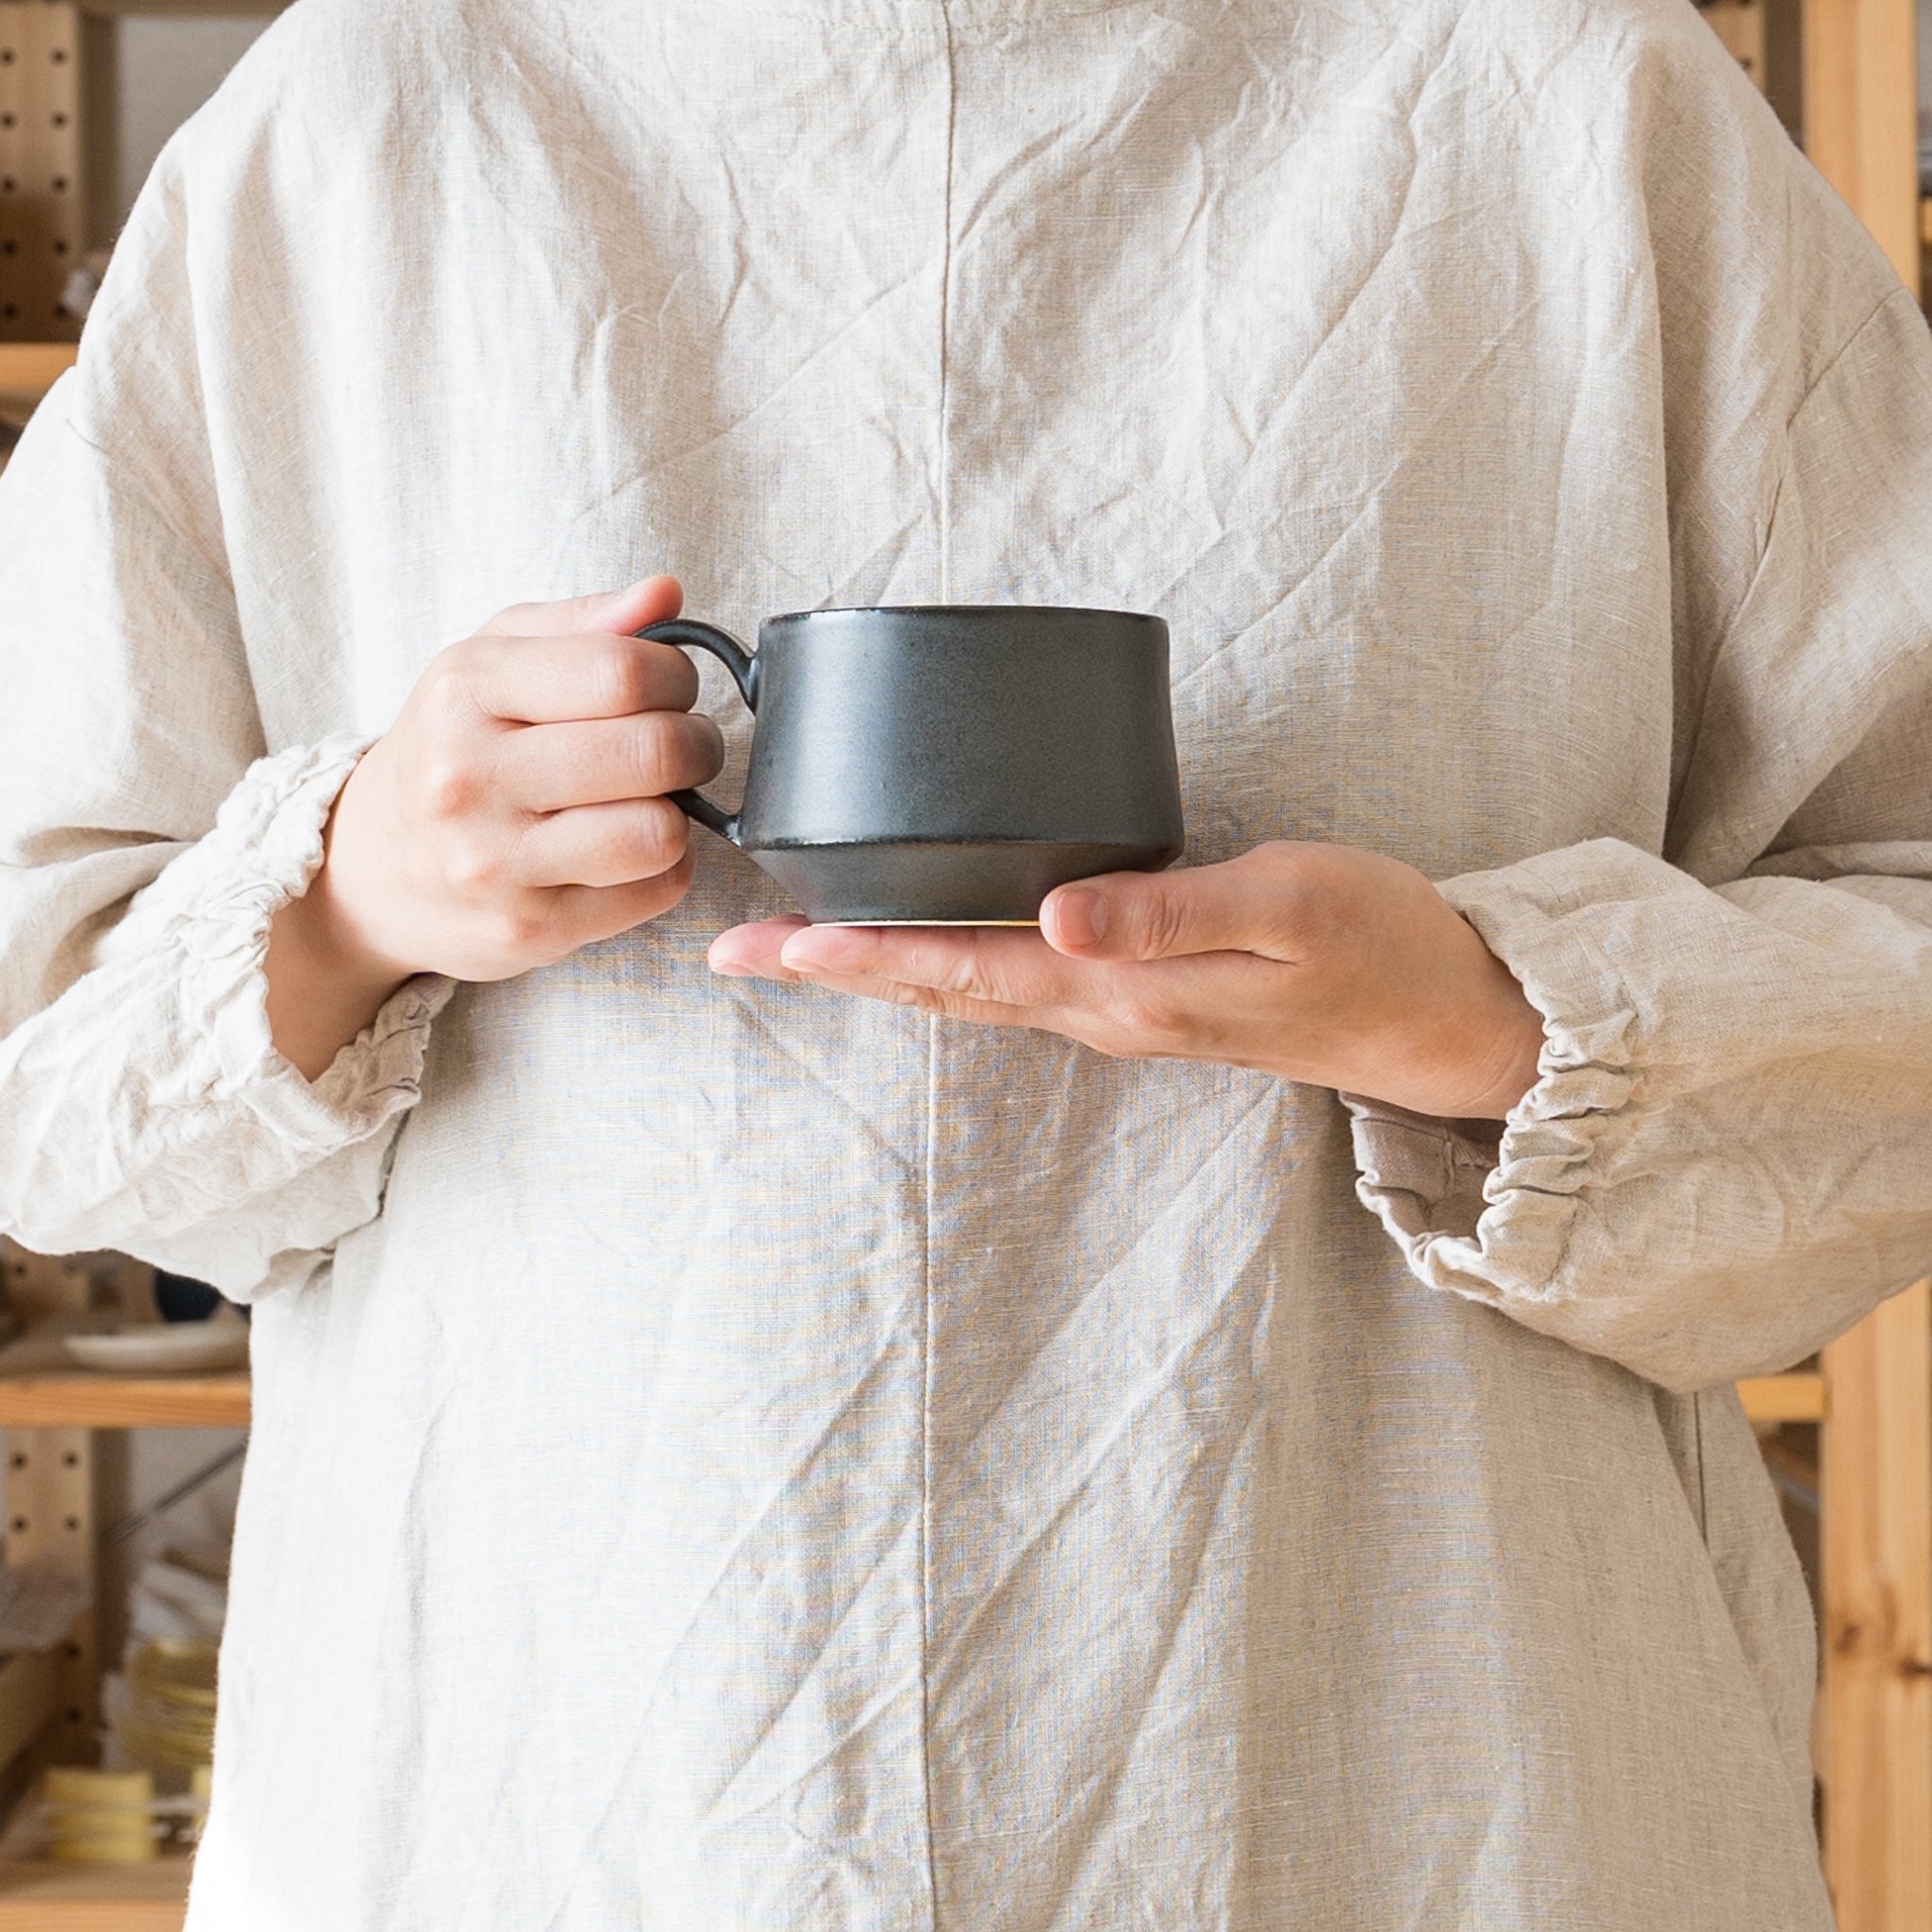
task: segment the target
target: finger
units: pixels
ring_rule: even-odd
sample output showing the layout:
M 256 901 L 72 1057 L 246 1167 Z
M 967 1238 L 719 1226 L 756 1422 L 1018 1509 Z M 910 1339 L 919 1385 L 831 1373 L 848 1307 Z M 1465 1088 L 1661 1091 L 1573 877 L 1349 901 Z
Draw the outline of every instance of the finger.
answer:
M 889 979 L 812 974 L 805 983 L 842 995 L 914 1008 L 941 1017 L 988 1026 L 1026 1027 L 1072 1034 L 1050 1010 L 1000 1004 Z
M 723 767 L 724 743 L 719 727 L 709 717 L 679 710 L 654 710 L 618 718 L 541 724 L 508 735 L 498 745 L 498 781 L 507 798 L 525 810 L 542 813 L 611 801 L 646 799 L 709 782 Z
M 476 635 L 527 638 L 545 636 L 562 637 L 592 632 L 631 632 L 679 614 L 682 603 L 681 586 L 675 576 L 659 574 L 638 580 L 624 589 L 549 602 L 519 604 L 500 610 L 480 627 Z
M 556 637 L 477 637 L 457 647 L 456 667 L 472 700 L 489 716 L 508 722 L 536 724 L 624 717 L 653 710 L 688 710 L 699 695 L 698 675 L 688 655 L 669 644 L 624 636 L 583 633 Z
M 509 867 L 517 884 L 533 889 L 575 885 L 604 889 L 656 878 L 675 868 L 686 854 L 689 823 L 681 810 L 664 798 L 586 805 L 534 820 L 519 838 Z
M 708 961 L 712 971 L 727 976 L 758 976 L 793 983 L 804 976 L 783 966 L 780 957 L 782 946 L 789 935 L 805 927 L 808 923 L 800 916 L 787 916 L 733 927 L 716 937 L 708 949 Z
M 1041 905 L 1041 926 L 1047 943 L 1062 956 L 1093 960 L 1149 960 L 1212 952 L 1275 950 L 1293 921 L 1307 886 L 1280 855 L 1296 847 L 1259 848 L 1225 863 L 1151 874 L 1123 871 L 1057 888 Z
M 573 948 L 616 935 L 660 915 L 683 899 L 694 874 L 695 857 L 689 849 L 674 868 L 649 879 L 604 887 L 577 884 L 559 887 L 553 899 L 553 916 L 560 927 L 575 934 Z
M 784 966 L 791 942 L 777 947 L 777 971 L 766 976 L 798 979 L 841 993 L 917 1008 L 941 1016 L 986 1025 L 1042 1030 L 1073 1040 L 1110 1057 L 1135 1058 L 1204 1058 L 1239 1066 L 1261 1066 L 1264 1061 L 1252 1056 L 1254 1015 L 1280 1005 L 1280 963 L 1234 949 L 1175 961 L 1085 967 L 1075 999 L 1034 1002 L 992 998 L 881 976 L 820 970 L 801 973 Z
M 824 926 L 808 926 L 793 934 L 781 947 L 779 963 L 807 976 L 886 980 L 1000 1005 L 1034 1008 L 1078 1006 L 1091 969 L 1056 954 L 1034 929 Z
M 795 972 L 784 964 L 780 956 L 787 937 L 808 927 L 802 920 L 788 918 L 755 923 L 728 930 L 712 942 L 709 959 L 713 971 L 724 976 L 766 978 L 783 983 L 806 983 L 841 994 L 917 1008 L 938 1015 L 988 1025 L 1026 1026 L 1071 1033 L 1058 1016 L 1043 1010 L 1006 1005 L 886 978 Z

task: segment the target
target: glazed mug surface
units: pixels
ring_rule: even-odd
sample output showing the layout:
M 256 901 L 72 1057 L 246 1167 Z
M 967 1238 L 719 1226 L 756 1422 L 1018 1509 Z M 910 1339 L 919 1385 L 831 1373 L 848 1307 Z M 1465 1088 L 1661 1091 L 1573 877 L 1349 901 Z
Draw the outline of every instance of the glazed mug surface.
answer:
M 1115 869 L 1160 870 L 1180 855 L 1185 838 L 1169 695 L 1169 638 L 1164 621 L 1144 613 L 1057 607 L 931 605 L 826 609 L 777 615 L 761 624 L 755 654 L 717 626 L 679 617 L 644 627 L 637 636 L 709 652 L 724 663 L 757 719 L 741 807 L 730 814 L 694 791 L 671 794 L 692 818 L 734 843 L 777 881 L 814 924 L 1031 924 L 1055 886 Z

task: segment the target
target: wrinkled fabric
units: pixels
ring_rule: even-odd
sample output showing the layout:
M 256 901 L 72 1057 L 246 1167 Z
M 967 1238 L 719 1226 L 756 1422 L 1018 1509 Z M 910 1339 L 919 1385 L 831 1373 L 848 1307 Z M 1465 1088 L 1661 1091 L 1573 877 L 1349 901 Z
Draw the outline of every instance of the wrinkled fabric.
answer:
M 1673 0 L 1127 0 L 308 2 L 279 19 L 158 163 L 65 376 L 0 478 L 0 1225 L 42 1249 L 119 1245 L 252 1299 L 256 1398 L 222 1659 L 214 1790 L 189 1932 L 1825 1932 L 1807 1761 L 1816 1642 L 1807 1598 L 1730 1377 L 1789 1364 L 1923 1270 L 1932 1250 L 1931 352 L 1912 302 L 1690 8 Z M 741 635 L 779 609 L 955 599 L 1138 608 L 1168 619 L 1191 862 L 1291 837 L 1373 846 L 1426 870 L 1524 982 L 1548 1034 L 1538 1084 L 1496 1134 L 1217 1066 L 1108 1060 L 1071 1043 L 706 972 L 713 933 L 784 907 L 765 875 L 706 834 L 692 892 L 667 917 L 502 985 L 413 979 L 312 1087 L 273 1050 L 262 1011 L 267 920 L 313 875 L 333 792 L 436 652 L 508 604 L 612 588 L 659 569 Z M 750 723 L 710 663 L 703 688 L 740 782 Z

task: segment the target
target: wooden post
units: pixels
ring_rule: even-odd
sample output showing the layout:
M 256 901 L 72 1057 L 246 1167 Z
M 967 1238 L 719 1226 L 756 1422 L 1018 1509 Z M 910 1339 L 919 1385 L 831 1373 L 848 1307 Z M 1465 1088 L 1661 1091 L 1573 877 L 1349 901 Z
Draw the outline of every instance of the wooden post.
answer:
M 1824 1716 L 1822 1728 L 1825 1871 L 1842 1932 L 1932 1932 L 1932 1288 L 1923 1281 L 1889 1301 L 1824 1353 L 1830 1413 L 1822 1434 Z
M 79 21 L 75 5 L 39 0 L 0 0 L 0 341 L 75 340 L 80 324 L 58 304 L 65 278 L 85 247 L 83 160 L 78 78 Z
M 1915 0 L 1806 0 L 1804 17 L 1805 145 L 1807 155 L 1885 248 L 1908 289 L 1920 290 L 1917 145 L 1917 62 Z
M 42 1560 L 58 1573 L 93 1587 L 97 1579 L 94 1464 L 91 1431 L 77 1427 L 9 1428 L 6 1437 L 4 1558 L 9 1565 Z M 50 1721 L 32 1742 L 28 1768 L 36 1772 L 48 1763 L 97 1763 L 98 1665 L 94 1610 L 86 1610 L 52 1659 L 53 1704 Z M 0 1242 L 8 1301 L 29 1322 L 85 1311 L 91 1305 L 93 1289 L 86 1270 L 75 1263 L 28 1255 Z
M 1825 1865 L 1842 1932 L 1932 1932 L 1932 1297 L 1924 1282 L 1888 1302 L 1824 1354 L 1829 1414 L 1821 1435 L 1824 1674 L 1822 1727 Z M 1915 0 L 1806 0 L 1804 14 L 1805 146 L 1809 157 L 1882 244 L 1908 289 L 1921 291 L 1917 133 L 1917 64 Z

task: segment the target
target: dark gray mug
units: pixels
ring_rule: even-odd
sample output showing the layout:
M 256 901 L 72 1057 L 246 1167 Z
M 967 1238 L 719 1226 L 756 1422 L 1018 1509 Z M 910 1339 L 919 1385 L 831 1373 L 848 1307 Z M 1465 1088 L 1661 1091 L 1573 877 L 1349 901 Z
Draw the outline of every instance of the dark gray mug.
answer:
M 1180 856 L 1185 840 L 1169 695 L 1169 635 L 1163 620 L 1141 613 L 1053 607 L 932 605 L 816 610 L 775 616 L 761 624 L 755 656 L 716 626 L 679 618 L 654 624 L 636 635 L 709 652 L 726 666 L 757 720 L 742 806 L 730 815 L 693 791 L 671 794 L 692 818 L 729 840 L 771 874 L 815 924 L 1036 924 L 1041 900 L 1058 884 L 1118 869 L 1159 870 Z

